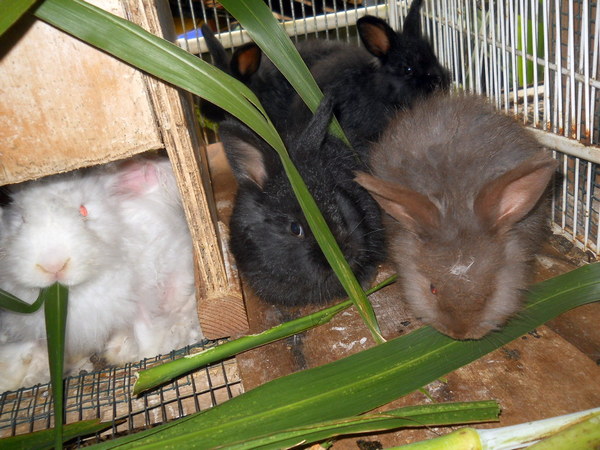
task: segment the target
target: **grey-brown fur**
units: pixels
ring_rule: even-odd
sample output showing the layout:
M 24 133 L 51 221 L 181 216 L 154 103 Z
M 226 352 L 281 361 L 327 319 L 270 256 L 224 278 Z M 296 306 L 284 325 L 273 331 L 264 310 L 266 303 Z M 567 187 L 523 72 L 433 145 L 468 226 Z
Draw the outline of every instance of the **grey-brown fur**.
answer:
M 476 339 L 499 327 L 519 310 L 531 274 L 531 262 L 545 235 L 548 217 L 547 186 L 557 164 L 527 130 L 513 119 L 493 110 L 483 99 L 474 96 L 440 95 L 425 100 L 395 117 L 373 150 L 371 163 L 375 177 L 361 173 L 356 180 L 369 190 L 388 213 L 387 222 L 391 254 L 403 284 L 404 298 L 416 315 L 443 333 L 458 339 Z

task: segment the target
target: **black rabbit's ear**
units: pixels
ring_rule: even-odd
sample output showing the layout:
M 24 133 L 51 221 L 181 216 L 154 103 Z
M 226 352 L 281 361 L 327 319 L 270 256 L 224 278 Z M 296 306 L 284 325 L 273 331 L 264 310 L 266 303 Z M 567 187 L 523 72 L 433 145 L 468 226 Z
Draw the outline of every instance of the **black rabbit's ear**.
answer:
M 396 37 L 396 34 L 390 26 L 382 19 L 372 16 L 364 16 L 357 21 L 357 26 L 360 37 L 367 50 L 375 56 L 381 58 L 387 55 Z
M 270 176 L 281 167 L 275 150 L 245 125 L 234 119 L 229 118 L 222 123 L 219 128 L 219 132 L 225 151 L 228 161 L 239 184 L 243 184 L 249 182 L 253 183 L 262 189 Z
M 229 58 L 223 46 L 220 41 L 216 38 L 211 28 L 205 23 L 201 25 L 201 31 L 208 49 L 213 59 L 215 66 L 220 69 L 227 72 L 229 71 L 229 64 L 230 66 Z
M 329 125 L 331 121 L 333 113 L 333 102 L 331 96 L 325 95 L 322 100 L 314 115 L 304 130 L 300 134 L 296 140 L 296 145 L 303 149 L 315 150 L 321 148 L 328 131 Z
M 422 4 L 422 0 L 413 0 L 411 4 L 410 8 L 404 22 L 403 27 L 402 34 L 406 36 L 421 37 L 421 24 L 420 9 Z
M 233 76 L 242 81 L 246 81 L 259 69 L 262 53 L 261 49 L 254 43 L 248 43 L 239 47 L 234 53 L 232 57 L 230 68 Z

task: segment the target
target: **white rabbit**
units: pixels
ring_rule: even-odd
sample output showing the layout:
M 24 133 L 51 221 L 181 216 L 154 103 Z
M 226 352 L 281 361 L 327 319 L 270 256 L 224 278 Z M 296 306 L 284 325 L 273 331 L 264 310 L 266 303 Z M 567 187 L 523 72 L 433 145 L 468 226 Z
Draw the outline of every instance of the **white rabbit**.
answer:
M 192 243 L 181 200 L 170 162 L 166 157 L 140 157 L 116 166 L 113 180 L 109 189 L 111 197 L 121 205 L 126 228 L 133 231 L 126 244 L 128 253 L 136 260 L 136 264 L 144 277 L 143 288 L 137 291 L 140 308 L 134 330 L 139 347 L 140 357 L 154 356 L 198 341 L 202 339 L 196 308 Z M 117 336 L 111 344 L 118 346 L 121 336 Z M 158 301 L 147 302 L 148 297 Z
M 94 353 L 101 352 L 113 330 L 128 327 L 135 317 L 137 308 L 134 292 L 140 281 L 127 254 L 123 250 L 125 239 L 120 211 L 111 204 L 104 181 L 90 173 L 75 172 L 16 185 L 12 190 L 12 203 L 3 210 L 0 244 L 0 287 L 27 302 L 32 303 L 37 297 L 41 288 L 48 287 L 57 281 L 69 287 L 65 361 L 68 369 Z M 45 329 L 44 312 L 43 308 L 32 314 L 23 314 L 5 311 L 0 315 L 0 340 L 5 343 L 35 343 L 45 350 Z M 30 347 L 32 357 L 21 358 L 17 353 L 11 357 L 6 347 L 2 354 L 7 360 L 3 361 L 3 372 L 14 374 L 21 359 L 31 366 L 26 376 L 35 381 L 48 380 L 48 370 L 40 360 L 47 357 L 43 351 L 35 351 Z M 19 382 L 13 386 L 0 386 L 6 389 L 18 387 L 23 383 Z
M 102 356 L 111 364 L 120 364 L 163 353 L 202 339 L 196 311 L 191 240 L 169 160 L 160 158 L 135 158 L 132 162 L 110 164 L 105 167 L 84 170 L 13 186 L 12 203 L 3 209 L 0 236 L 0 287 L 30 303 L 36 299 L 40 289 L 58 281 L 69 287 L 65 363 L 67 372 L 92 368 L 88 358 L 95 353 Z M 41 310 L 33 314 L 22 314 L 5 311 L 0 312 L 0 371 L 15 374 L 0 384 L 0 390 L 14 389 L 30 382 L 48 381 L 44 314 Z M 27 350 L 25 357 L 19 355 L 23 349 Z

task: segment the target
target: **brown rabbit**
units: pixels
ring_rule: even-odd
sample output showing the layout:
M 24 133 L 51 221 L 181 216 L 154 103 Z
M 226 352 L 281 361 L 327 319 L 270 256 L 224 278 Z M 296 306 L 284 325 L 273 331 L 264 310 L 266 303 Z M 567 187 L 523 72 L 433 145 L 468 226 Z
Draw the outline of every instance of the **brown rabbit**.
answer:
M 358 173 L 356 180 L 370 192 L 386 212 L 391 255 L 403 284 L 404 297 L 415 315 L 441 332 L 456 339 L 478 339 L 501 326 L 518 311 L 531 274 L 531 263 L 546 231 L 549 211 L 546 190 L 558 164 L 523 127 L 513 119 L 495 111 L 480 97 L 461 95 L 445 96 L 439 95 L 422 101 L 409 111 L 398 113 L 373 149 L 371 160 L 374 175 Z

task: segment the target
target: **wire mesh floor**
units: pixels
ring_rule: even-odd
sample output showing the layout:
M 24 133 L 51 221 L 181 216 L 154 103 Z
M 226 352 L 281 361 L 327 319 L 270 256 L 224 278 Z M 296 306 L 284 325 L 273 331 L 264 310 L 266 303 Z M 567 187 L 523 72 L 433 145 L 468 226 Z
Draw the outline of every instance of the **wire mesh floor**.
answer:
M 223 341 L 209 341 L 180 349 L 165 355 L 117 368 L 112 368 L 67 378 L 65 388 L 65 424 L 97 418 L 107 421 L 125 418 L 125 422 L 86 441 L 94 441 L 136 431 L 213 407 L 243 392 L 237 365 L 234 358 L 215 364 L 189 374 L 156 390 L 134 398 L 132 394 L 136 371 L 217 345 Z M 0 394 L 0 438 L 47 429 L 53 426 L 53 403 L 49 385 L 45 384 Z

